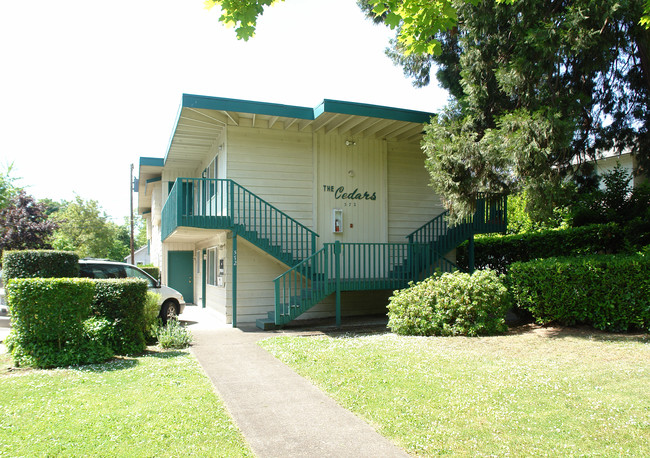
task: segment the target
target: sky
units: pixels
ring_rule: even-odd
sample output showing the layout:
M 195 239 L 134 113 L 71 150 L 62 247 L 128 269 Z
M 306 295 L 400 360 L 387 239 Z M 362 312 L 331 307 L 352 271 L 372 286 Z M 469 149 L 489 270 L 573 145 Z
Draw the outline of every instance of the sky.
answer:
M 183 93 L 315 107 L 325 98 L 433 112 L 439 111 L 447 102 L 447 93 L 434 82 L 427 88 L 415 88 L 383 52 L 394 33 L 384 26 L 377 26 L 365 18 L 354 0 L 287 0 L 267 9 L 258 22 L 257 34 L 247 42 L 236 40 L 235 31 L 218 22 L 219 10 L 206 10 L 202 0 L 115 0 L 108 2 L 81 0 L 36 1 L 4 0 L 0 3 L 0 172 L 13 163 L 12 175 L 36 198 L 97 200 L 110 217 L 120 224 L 130 211 L 130 164 L 137 170 L 140 156 L 164 158 Z

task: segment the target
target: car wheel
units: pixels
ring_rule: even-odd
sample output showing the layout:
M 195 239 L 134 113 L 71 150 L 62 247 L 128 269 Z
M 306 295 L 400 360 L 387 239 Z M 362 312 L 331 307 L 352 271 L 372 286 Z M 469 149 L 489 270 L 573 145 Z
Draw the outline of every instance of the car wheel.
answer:
M 169 320 L 178 320 L 178 309 L 176 305 L 173 301 L 167 301 L 162 304 L 160 316 L 162 321 L 165 326 Z

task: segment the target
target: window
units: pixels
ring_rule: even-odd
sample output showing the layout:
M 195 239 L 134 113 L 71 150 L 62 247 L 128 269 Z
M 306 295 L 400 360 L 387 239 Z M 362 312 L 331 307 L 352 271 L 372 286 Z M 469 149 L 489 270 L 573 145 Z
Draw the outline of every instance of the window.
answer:
M 208 250 L 208 256 L 207 283 L 210 285 L 217 285 L 217 248 L 212 248 Z
M 145 273 L 139 270 L 125 265 L 124 269 L 127 277 L 131 278 L 135 278 L 142 279 L 147 281 L 150 287 L 155 287 L 157 282 L 151 277 Z

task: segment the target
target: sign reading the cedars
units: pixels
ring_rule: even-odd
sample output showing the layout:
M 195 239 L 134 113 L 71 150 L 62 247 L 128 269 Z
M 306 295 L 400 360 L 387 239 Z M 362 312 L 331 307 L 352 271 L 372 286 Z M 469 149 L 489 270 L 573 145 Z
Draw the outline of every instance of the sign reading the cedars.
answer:
M 344 186 L 340 186 L 335 189 L 335 186 L 329 185 L 323 185 L 323 192 L 333 192 L 335 199 L 340 200 L 351 200 L 356 201 L 361 200 L 365 200 L 376 201 L 376 192 L 372 192 L 366 191 L 361 192 L 357 187 L 352 191 L 346 191 Z

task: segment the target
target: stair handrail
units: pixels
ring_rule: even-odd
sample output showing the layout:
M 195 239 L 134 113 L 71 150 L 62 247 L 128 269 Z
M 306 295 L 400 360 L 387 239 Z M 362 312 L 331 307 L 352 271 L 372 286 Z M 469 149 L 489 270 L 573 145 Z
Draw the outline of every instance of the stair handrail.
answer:
M 292 303 L 293 298 L 301 295 L 304 287 L 312 286 L 318 281 L 322 281 L 323 289 L 319 297 L 317 298 L 312 297 L 310 301 L 316 300 L 317 303 L 332 292 L 328 276 L 329 270 L 328 261 L 329 263 L 328 248 L 329 247 L 325 246 L 286 271 L 279 275 L 274 279 L 275 305 L 275 324 L 283 324 L 289 321 L 315 304 L 311 304 L 299 307 L 299 310 L 293 310 Z M 286 315 L 290 319 L 283 319 Z
M 214 180 L 218 180 L 231 182 L 235 186 L 240 188 L 254 197 L 272 209 L 280 213 L 285 217 L 294 223 L 307 231 L 313 235 L 319 238 L 319 234 L 309 228 L 284 212 L 276 207 L 272 204 L 266 201 L 248 189 L 235 181 L 231 179 L 211 179 Z
M 204 224 L 208 228 L 219 219 L 223 228 L 232 230 L 253 243 L 261 242 L 261 247 L 285 263 L 292 265 L 314 253 L 317 245 L 316 241 L 317 233 L 245 187 L 231 179 L 177 177 L 163 208 L 164 224 L 163 238 L 169 235 L 174 228 L 185 224 L 200 227 Z
M 235 186 L 240 188 L 262 202 L 269 207 L 278 212 L 283 214 L 288 219 L 315 236 L 317 237 L 320 235 L 315 232 L 289 215 L 272 204 L 266 201 L 245 187 L 241 185 L 235 181 L 231 179 L 208 178 L 194 177 L 180 177 L 176 178 L 172 189 L 177 186 L 178 181 L 186 180 L 208 182 L 212 181 L 217 182 L 226 182 L 231 183 Z M 229 196 L 230 199 L 233 196 Z
M 494 217 L 500 217 L 500 224 L 504 229 L 507 222 L 507 195 L 503 194 L 487 193 L 481 192 L 476 194 L 476 205 L 473 213 L 467 216 L 453 226 L 448 223 L 449 210 L 444 211 L 406 236 L 410 243 L 429 243 L 433 240 L 419 240 L 425 238 L 420 235 L 428 231 L 431 234 L 435 233 L 430 228 L 436 225 L 440 227 L 444 227 L 445 231 L 439 231 L 442 233 L 446 232 L 446 230 L 465 225 L 471 225 L 471 229 L 476 232 L 483 232 L 479 226 L 484 225 Z M 495 203 L 494 208 L 486 203 Z M 492 215 L 492 210 L 497 213 Z

